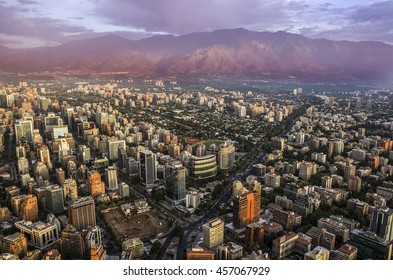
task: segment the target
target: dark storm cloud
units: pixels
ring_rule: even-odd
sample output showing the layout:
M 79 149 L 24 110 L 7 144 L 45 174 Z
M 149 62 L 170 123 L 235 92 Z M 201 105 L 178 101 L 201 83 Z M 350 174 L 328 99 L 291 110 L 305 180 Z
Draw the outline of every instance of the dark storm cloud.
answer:
M 29 0 L 17 0 L 18 3 L 28 5 L 35 5 L 39 3 L 37 1 Z
M 147 31 L 162 31 L 174 34 L 181 34 L 199 31 L 205 31 L 226 28 L 257 26 L 261 29 L 269 29 L 276 25 L 287 23 L 290 19 L 287 13 L 288 9 L 303 9 L 308 6 L 302 1 L 292 1 L 288 2 L 275 0 L 271 1 L 250 0 L 246 1 L 226 0 L 191 0 L 187 1 L 171 0 L 160 1 L 152 0 L 137 0 L 133 1 L 123 0 L 100 1 L 96 6 L 96 14 L 101 17 L 108 23 L 119 26 L 126 26 L 143 29 Z
M 23 15 L 30 10 L 19 6 L 6 5 L 1 3 L 0 6 L 0 32 L 1 34 L 17 36 L 25 36 L 34 37 L 47 40 L 58 41 L 64 34 L 84 32 L 90 31 L 83 27 L 70 25 L 61 20 L 47 17 L 30 17 Z

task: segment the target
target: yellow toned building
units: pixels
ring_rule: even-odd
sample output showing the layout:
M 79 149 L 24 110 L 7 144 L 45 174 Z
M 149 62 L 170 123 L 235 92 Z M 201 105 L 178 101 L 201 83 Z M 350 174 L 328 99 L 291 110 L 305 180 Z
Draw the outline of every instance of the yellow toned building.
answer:
M 43 256 L 42 260 L 61 260 L 61 255 L 59 251 L 55 249 L 52 249 L 50 250 L 43 255 L 45 256 Z
M 21 207 L 21 212 L 22 218 L 23 220 L 35 222 L 38 221 L 38 204 L 37 197 L 33 195 L 29 194 L 23 199 Z
M 4 253 L 8 253 L 16 255 L 21 259 L 25 257 L 27 253 L 27 241 L 25 236 L 21 233 L 18 232 L 11 235 L 6 236 L 2 241 L 2 252 Z
M 42 255 L 41 250 L 36 250 L 38 249 L 32 251 L 28 251 L 26 255 L 23 259 L 24 260 L 40 260 L 42 259 Z
M 217 218 L 203 225 L 203 236 L 204 240 L 203 240 L 205 248 L 211 249 L 215 248 L 223 243 L 224 239 L 224 223 L 221 219 Z
M 1 207 L 0 210 L 0 222 L 3 222 L 8 220 L 10 216 L 11 213 L 7 207 Z
M 304 259 L 307 260 L 329 260 L 330 255 L 330 251 L 324 247 L 318 246 L 313 249 L 313 250 L 306 253 Z

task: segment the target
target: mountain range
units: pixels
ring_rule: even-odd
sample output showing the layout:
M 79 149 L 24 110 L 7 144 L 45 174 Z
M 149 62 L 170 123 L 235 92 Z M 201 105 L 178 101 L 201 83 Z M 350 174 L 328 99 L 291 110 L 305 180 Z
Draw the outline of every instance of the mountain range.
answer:
M 379 42 L 365 42 L 333 41 L 325 39 L 310 39 L 301 35 L 284 32 L 256 32 L 243 29 L 229 29 L 210 32 L 193 33 L 179 36 L 165 35 L 135 40 L 130 40 L 114 35 L 108 35 L 98 38 L 73 41 L 56 46 L 25 49 L 12 49 L 0 46 L 0 70 L 7 72 L 27 73 L 48 71 L 92 73 L 127 72 L 129 76 L 140 77 L 149 76 L 216 75 L 264 77 L 283 77 L 308 78 L 326 80 L 385 80 L 393 77 L 393 46 Z

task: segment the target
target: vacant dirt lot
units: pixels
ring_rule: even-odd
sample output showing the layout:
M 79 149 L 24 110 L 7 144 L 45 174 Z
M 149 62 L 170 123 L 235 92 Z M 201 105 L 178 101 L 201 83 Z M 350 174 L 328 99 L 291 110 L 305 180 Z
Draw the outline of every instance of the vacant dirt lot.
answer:
M 118 240 L 120 240 L 124 237 L 134 238 L 136 237 L 143 238 L 147 237 L 154 236 L 160 233 L 165 233 L 168 229 L 168 225 L 164 222 L 159 220 L 153 211 L 141 214 L 128 217 L 125 217 L 119 208 L 117 208 L 103 214 L 104 219 L 108 225 L 112 228 L 113 232 Z

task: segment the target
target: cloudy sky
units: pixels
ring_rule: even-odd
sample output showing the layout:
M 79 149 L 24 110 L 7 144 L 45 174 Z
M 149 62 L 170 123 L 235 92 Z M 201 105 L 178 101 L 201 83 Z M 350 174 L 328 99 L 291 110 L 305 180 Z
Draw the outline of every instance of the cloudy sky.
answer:
M 393 44 L 393 1 L 341 0 L 320 0 L 298 1 L 274 0 L 83 0 L 0 0 L 0 45 L 17 48 L 32 47 L 47 45 L 55 45 L 76 39 L 97 37 L 109 33 L 115 33 L 131 39 L 135 39 L 163 34 L 170 34 L 177 35 L 195 32 L 209 31 L 227 28 L 237 28 L 241 27 L 256 31 L 276 31 L 281 30 L 301 34 L 311 38 L 324 38 L 336 40 L 374 40 Z

